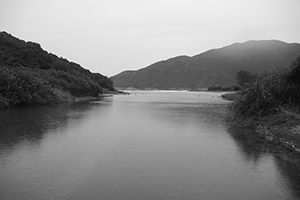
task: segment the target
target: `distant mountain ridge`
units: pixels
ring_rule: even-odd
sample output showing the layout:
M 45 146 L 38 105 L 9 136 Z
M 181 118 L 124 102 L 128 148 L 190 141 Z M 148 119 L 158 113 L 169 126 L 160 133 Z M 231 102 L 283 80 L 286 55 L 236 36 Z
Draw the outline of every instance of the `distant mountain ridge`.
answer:
M 180 56 L 157 62 L 147 67 L 134 71 L 124 71 L 116 75 L 111 77 L 115 87 L 122 88 L 127 88 L 131 87 L 141 89 L 196 89 L 208 87 L 211 85 L 229 85 L 234 83 L 234 77 L 239 70 L 247 70 L 251 72 L 259 74 L 281 67 L 289 66 L 296 57 L 300 55 L 300 44 L 296 43 L 289 44 L 278 40 L 262 40 L 260 41 L 249 41 L 242 43 L 237 43 L 217 49 L 212 49 L 203 53 L 191 57 L 187 56 Z

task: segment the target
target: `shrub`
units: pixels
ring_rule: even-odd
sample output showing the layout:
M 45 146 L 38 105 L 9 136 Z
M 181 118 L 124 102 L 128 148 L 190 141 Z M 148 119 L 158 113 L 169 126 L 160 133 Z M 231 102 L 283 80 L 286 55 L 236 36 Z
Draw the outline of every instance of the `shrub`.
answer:
M 275 70 L 260 77 L 256 84 L 253 85 L 243 91 L 240 96 L 230 107 L 230 108 L 238 119 L 240 117 L 247 118 L 258 118 L 266 116 L 275 113 L 280 110 L 280 106 L 287 106 L 294 107 L 299 109 L 300 101 L 300 62 L 300 55 L 295 62 L 288 68 L 284 68 Z
M 51 86 L 43 79 L 39 78 L 35 72 L 22 67 L 13 68 L 13 69 L 7 67 L 1 66 L 0 77 L 0 86 L 1 98 L 7 100 L 10 106 L 18 105 L 31 104 L 45 104 L 50 102 L 54 100 L 54 95 L 53 95 Z

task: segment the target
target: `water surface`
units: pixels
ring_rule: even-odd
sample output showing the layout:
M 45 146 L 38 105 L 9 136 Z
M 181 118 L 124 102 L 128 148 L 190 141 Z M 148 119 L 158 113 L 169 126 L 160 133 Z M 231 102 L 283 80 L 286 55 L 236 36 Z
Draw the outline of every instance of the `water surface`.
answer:
M 19 108 L 0 111 L 0 199 L 126 199 L 130 200 L 137 199 L 220 199 L 225 200 L 246 199 L 300 199 L 300 180 L 299 155 L 273 147 L 252 137 L 252 133 L 246 130 L 231 129 L 225 122 L 224 118 L 228 102 L 219 98 L 220 93 L 197 92 L 163 92 L 137 91 L 129 95 L 121 95 L 99 101 L 36 107 Z

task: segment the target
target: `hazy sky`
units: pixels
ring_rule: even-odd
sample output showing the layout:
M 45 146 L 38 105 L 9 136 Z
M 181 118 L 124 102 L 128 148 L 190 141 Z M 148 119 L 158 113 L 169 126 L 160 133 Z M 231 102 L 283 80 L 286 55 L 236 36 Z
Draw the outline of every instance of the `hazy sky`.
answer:
M 111 76 L 128 69 L 140 69 L 158 61 L 181 55 L 193 55 L 201 53 L 212 48 L 219 48 L 237 42 L 242 42 L 250 40 L 277 39 L 290 43 L 295 42 L 300 43 L 300 0 L 146 0 L 33 0 L 0 0 L 0 29 L 26 41 L 33 41 L 38 43 L 47 51 L 77 63 L 93 72 L 99 72 L 107 76 Z

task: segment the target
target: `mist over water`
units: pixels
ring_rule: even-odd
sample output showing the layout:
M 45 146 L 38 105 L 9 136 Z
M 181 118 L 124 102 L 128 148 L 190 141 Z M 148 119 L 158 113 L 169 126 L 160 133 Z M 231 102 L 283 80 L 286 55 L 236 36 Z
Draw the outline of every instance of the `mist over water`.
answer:
M 232 129 L 225 121 L 226 108 L 229 102 L 220 98 L 220 93 L 198 92 L 170 92 L 136 91 L 129 95 L 121 95 L 95 102 L 86 102 L 36 107 L 19 108 L 0 111 L 0 199 L 155 199 L 273 199 L 300 199 L 300 162 L 297 154 L 273 147 L 252 137 L 250 130 Z

